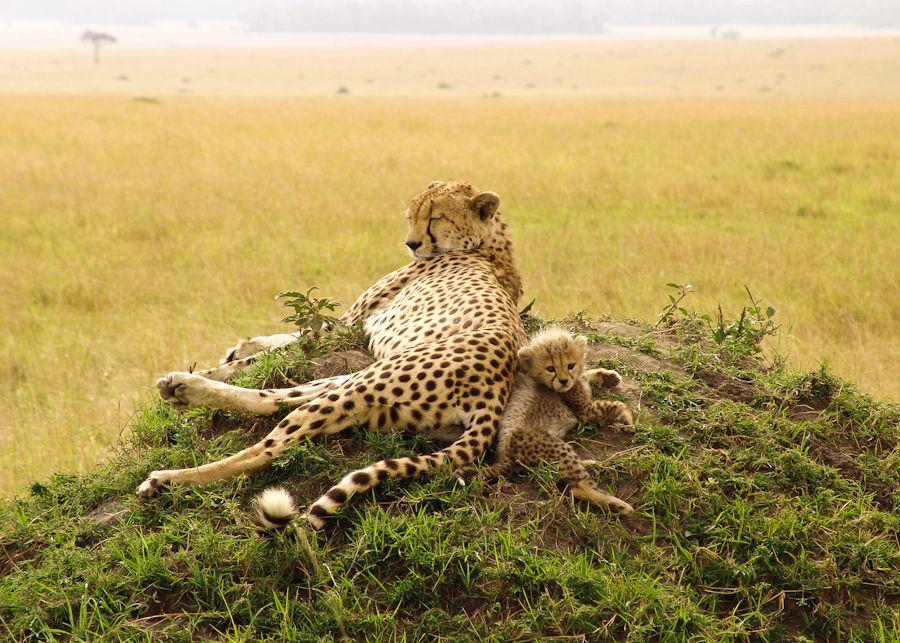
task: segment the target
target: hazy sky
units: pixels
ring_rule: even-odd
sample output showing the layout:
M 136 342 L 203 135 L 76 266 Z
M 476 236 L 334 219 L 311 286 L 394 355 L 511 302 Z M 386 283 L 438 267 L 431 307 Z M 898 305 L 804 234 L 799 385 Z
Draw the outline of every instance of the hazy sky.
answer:
M 511 11 L 550 15 L 557 11 L 586 11 L 610 24 L 704 24 L 708 23 L 825 24 L 846 24 L 870 27 L 900 27 L 900 0 L 238 0 L 0 0 L 0 20 L 45 20 L 84 23 L 135 23 L 174 20 L 237 20 L 261 14 L 300 16 L 307 10 L 321 12 L 332 6 L 337 15 L 365 5 L 379 5 L 395 14 L 418 13 L 418 21 L 433 19 L 435 30 L 440 30 L 441 14 L 450 7 L 464 7 L 466 11 L 491 17 Z

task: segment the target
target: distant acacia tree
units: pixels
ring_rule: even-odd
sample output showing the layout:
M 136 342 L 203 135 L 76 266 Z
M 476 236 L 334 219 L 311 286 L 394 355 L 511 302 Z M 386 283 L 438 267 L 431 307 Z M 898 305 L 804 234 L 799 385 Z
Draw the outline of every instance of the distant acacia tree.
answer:
M 90 42 L 94 48 L 94 63 L 99 65 L 100 59 L 100 49 L 102 45 L 107 44 L 116 43 L 118 38 L 106 33 L 87 30 L 82 35 L 80 39 L 83 42 Z

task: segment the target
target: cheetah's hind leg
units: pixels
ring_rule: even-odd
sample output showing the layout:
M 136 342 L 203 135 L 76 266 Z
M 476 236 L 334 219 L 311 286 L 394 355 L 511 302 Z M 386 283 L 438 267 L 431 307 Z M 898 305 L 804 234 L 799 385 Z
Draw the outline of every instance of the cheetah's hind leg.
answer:
M 614 496 L 605 493 L 596 488 L 589 480 L 582 480 L 576 483 L 574 482 L 569 483 L 569 489 L 574 498 L 586 501 L 592 504 L 606 508 L 621 515 L 629 515 L 633 513 L 633 507 L 628 503 Z
M 137 490 L 138 497 L 151 498 L 162 488 L 170 483 L 186 485 L 205 485 L 216 481 L 229 479 L 242 474 L 249 474 L 266 467 L 291 444 L 321 435 L 331 435 L 356 425 L 369 422 L 373 416 L 372 405 L 367 404 L 356 389 L 372 370 L 366 370 L 347 376 L 338 376 L 344 380 L 328 392 L 314 399 L 312 404 L 302 404 L 290 412 L 265 438 L 233 455 L 214 462 L 187 468 L 152 471 Z M 223 387 L 230 385 L 203 380 L 201 381 Z
M 471 465 L 463 467 L 457 470 L 456 475 L 457 483 L 461 486 L 465 486 L 469 480 L 478 477 L 488 482 L 496 480 L 501 477 L 508 478 L 514 471 L 516 464 L 511 458 L 501 458 L 494 465 L 482 466 Z

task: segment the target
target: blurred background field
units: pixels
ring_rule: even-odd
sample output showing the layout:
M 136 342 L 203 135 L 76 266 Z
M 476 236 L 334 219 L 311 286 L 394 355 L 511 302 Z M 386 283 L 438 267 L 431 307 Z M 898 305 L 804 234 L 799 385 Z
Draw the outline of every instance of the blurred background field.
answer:
M 0 49 L 0 76 L 3 92 L 39 94 L 115 94 L 134 96 L 200 95 L 225 97 L 334 96 L 339 92 L 357 96 L 500 97 L 563 97 L 599 99 L 795 98 L 804 99 L 900 99 L 900 31 L 890 37 L 729 40 L 560 40 L 549 37 L 423 37 L 308 36 L 292 46 L 253 47 L 236 34 L 232 46 L 142 48 L 116 43 L 101 48 L 102 65 L 94 65 L 88 44 L 79 45 L 77 28 L 66 35 L 72 44 L 56 49 Z M 229 44 L 228 33 L 214 32 L 211 43 Z
M 95 66 L 87 48 L 0 50 L 0 401 L 0 493 L 12 493 L 53 470 L 88 466 L 114 442 L 136 404 L 151 397 L 153 380 L 167 371 L 212 363 L 239 337 L 281 330 L 274 292 L 315 286 L 346 305 L 379 276 L 406 261 L 402 207 L 431 179 L 464 178 L 500 194 L 516 240 L 527 295 L 543 315 L 557 316 L 584 309 L 595 315 L 653 319 L 665 302 L 667 282 L 691 281 L 697 291 L 687 303 L 701 311 L 735 313 L 746 301 L 745 286 L 775 307 L 784 326 L 780 349 L 799 367 L 823 361 L 876 397 L 897 399 L 900 352 L 900 38 L 627 42 L 576 41 L 374 46 L 336 44 L 270 48 L 138 49 L 109 45 Z

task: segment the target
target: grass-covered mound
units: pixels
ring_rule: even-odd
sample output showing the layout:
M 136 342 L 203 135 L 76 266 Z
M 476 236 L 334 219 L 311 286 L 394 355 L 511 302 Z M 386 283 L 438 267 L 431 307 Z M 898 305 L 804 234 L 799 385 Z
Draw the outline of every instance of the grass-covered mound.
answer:
M 716 336 L 695 318 L 668 325 L 666 329 L 572 318 L 566 323 L 591 338 L 591 363 L 619 370 L 627 378 L 619 395 L 640 409 L 633 435 L 582 427 L 572 436 L 581 451 L 601 461 L 594 479 L 635 506 L 636 516 L 624 519 L 573 502 L 558 492 L 549 466 L 513 482 L 457 486 L 448 470 L 422 481 L 387 481 L 373 494 L 355 499 L 326 532 L 316 535 L 297 525 L 277 537 L 259 537 L 246 512 L 249 499 L 263 487 L 281 480 L 303 501 L 312 501 L 347 471 L 373 460 L 434 449 L 426 439 L 356 431 L 325 442 L 311 442 L 291 449 L 267 472 L 203 488 L 175 488 L 146 503 L 132 493 L 150 469 L 195 465 L 229 455 L 263 436 L 279 419 L 242 417 L 202 409 L 179 415 L 161 402 L 142 410 L 116 456 L 86 476 L 57 475 L 31 487 L 29 496 L 0 504 L 0 638 L 33 638 L 190 640 L 201 638 L 309 640 L 339 637 L 406 640 L 487 638 L 504 641 L 552 637 L 649 640 L 760 638 L 887 640 L 897 636 L 900 586 L 898 407 L 874 402 L 823 370 L 801 375 L 761 363 L 739 329 L 719 324 Z M 353 347 L 353 337 L 319 342 L 306 341 L 279 355 L 268 355 L 239 383 L 271 386 L 310 378 L 320 354 Z

